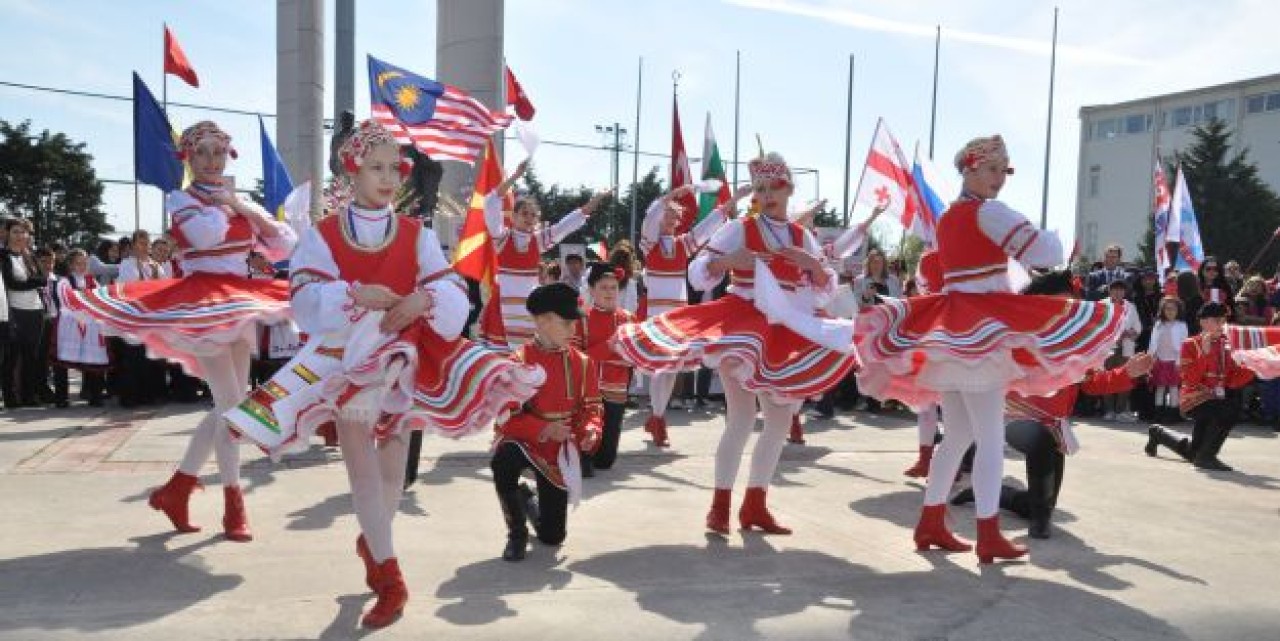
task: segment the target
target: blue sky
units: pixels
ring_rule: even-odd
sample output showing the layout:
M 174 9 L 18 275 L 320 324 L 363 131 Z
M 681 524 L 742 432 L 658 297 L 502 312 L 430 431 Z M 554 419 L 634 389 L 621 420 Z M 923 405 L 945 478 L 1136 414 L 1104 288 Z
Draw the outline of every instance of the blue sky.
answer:
M 928 143 L 934 24 L 944 28 L 935 155 L 943 168 L 959 144 L 976 135 L 1003 133 L 1018 171 L 1001 198 L 1036 220 L 1040 211 L 1053 3 L 1041 1 L 953 0 L 506 0 L 506 57 L 539 110 L 535 123 L 543 139 L 600 146 L 594 125 L 620 121 L 634 136 L 637 62 L 643 56 L 644 80 L 639 148 L 650 153 L 670 150 L 671 72 L 681 72 L 680 104 L 686 144 L 692 157 L 700 153 L 704 120 L 709 111 L 725 158 L 733 158 L 734 51 L 742 51 L 741 158 L 754 154 L 756 133 L 797 166 L 817 168 L 821 179 L 802 178 L 798 196 L 842 200 L 847 56 L 857 55 L 853 117 L 854 181 L 878 117 L 884 116 L 909 155 L 916 140 Z M 162 22 L 169 22 L 201 77 L 199 90 L 169 79 L 169 99 L 271 113 L 275 110 L 275 3 L 261 0 L 99 2 L 84 0 L 0 0 L 0 38 L 9 54 L 0 59 L 0 80 L 129 95 L 131 70 L 137 70 L 158 96 L 161 91 Z M 1273 1 L 1231 0 L 1214 3 L 1075 0 L 1063 2 L 1048 221 L 1069 237 L 1073 228 L 1080 107 L 1275 73 L 1280 44 L 1271 31 L 1280 14 Z M 86 142 L 101 178 L 132 179 L 130 103 L 66 97 L 0 86 L 0 118 L 59 131 Z M 435 1 L 360 0 L 357 4 L 357 112 L 367 115 L 366 53 L 432 77 L 435 71 Z M 545 179 L 562 184 L 604 186 L 610 181 L 609 153 L 543 146 L 535 163 Z M 230 168 L 247 185 L 260 174 L 256 119 L 174 107 L 170 116 L 178 128 L 212 115 L 231 132 L 242 155 Z M 109 185 L 105 199 L 110 222 L 123 231 L 133 229 L 133 187 Z M 160 197 L 154 188 L 142 187 L 142 227 L 158 229 Z M 641 173 L 654 165 L 665 161 L 641 157 Z M 631 177 L 630 156 L 622 161 L 624 181 Z M 325 34 L 332 39 L 332 2 Z M 509 168 L 519 159 L 510 145 Z

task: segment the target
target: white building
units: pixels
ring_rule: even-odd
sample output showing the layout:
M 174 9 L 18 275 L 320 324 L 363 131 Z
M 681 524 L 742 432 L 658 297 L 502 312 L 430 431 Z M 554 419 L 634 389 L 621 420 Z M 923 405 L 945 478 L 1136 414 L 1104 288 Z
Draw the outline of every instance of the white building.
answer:
M 1236 82 L 1109 105 L 1086 106 L 1080 109 L 1081 137 L 1077 190 L 1076 234 L 1083 257 L 1097 261 L 1108 244 L 1121 244 L 1126 260 L 1135 258 L 1139 243 L 1147 229 L 1153 198 L 1152 174 L 1157 151 L 1164 158 L 1193 144 L 1192 129 L 1216 117 L 1224 121 L 1233 135 L 1233 150 L 1247 146 L 1250 160 L 1257 165 L 1261 179 L 1280 192 L 1280 74 Z

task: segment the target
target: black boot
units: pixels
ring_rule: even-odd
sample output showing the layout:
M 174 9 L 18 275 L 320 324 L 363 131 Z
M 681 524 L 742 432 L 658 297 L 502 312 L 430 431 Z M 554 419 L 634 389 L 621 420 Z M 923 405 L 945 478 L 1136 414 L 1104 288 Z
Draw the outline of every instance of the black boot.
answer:
M 1230 430 L 1229 426 L 1213 425 L 1207 428 L 1205 441 L 1196 454 L 1193 464 L 1197 469 L 1208 471 L 1214 471 L 1231 472 L 1232 468 L 1218 459 L 1218 454 L 1223 446 Z
M 1038 505 L 1033 507 L 1028 530 L 1028 534 L 1031 538 L 1038 539 L 1049 539 L 1051 535 L 1050 520 L 1052 508 L 1046 506 Z
M 525 499 L 520 489 L 514 491 L 498 492 L 499 501 L 508 530 L 508 539 L 502 555 L 503 560 L 513 562 L 520 561 L 525 558 L 528 544 L 528 532 L 526 524 Z
M 1016 513 L 1025 518 L 1025 509 L 1020 507 L 1019 496 L 1024 493 L 1011 487 L 1002 485 L 1000 490 L 999 507 L 1006 510 Z M 972 487 L 965 489 L 958 493 L 951 499 L 950 504 L 954 506 L 959 506 L 969 504 L 974 502 L 975 498 Z
M 581 476 L 584 478 L 593 478 L 595 475 L 595 467 L 592 455 L 585 453 L 580 453 Z
M 1153 457 L 1157 455 L 1157 446 L 1161 445 L 1173 451 L 1185 459 L 1190 460 L 1190 441 L 1185 437 L 1160 425 L 1152 425 L 1148 431 L 1149 438 L 1144 450 L 1147 455 Z

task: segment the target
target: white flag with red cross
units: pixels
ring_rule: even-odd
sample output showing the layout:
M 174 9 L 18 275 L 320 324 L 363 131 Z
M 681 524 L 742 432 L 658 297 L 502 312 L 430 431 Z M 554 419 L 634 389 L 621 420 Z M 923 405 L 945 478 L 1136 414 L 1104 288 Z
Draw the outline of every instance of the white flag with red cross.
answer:
M 884 215 L 895 219 L 906 229 L 921 237 L 927 243 L 932 244 L 933 238 L 925 236 L 925 226 L 919 221 L 920 207 L 916 200 L 912 186 L 911 166 L 906 159 L 901 147 L 892 135 L 884 121 L 879 119 L 856 195 L 856 201 L 872 208 L 885 207 Z

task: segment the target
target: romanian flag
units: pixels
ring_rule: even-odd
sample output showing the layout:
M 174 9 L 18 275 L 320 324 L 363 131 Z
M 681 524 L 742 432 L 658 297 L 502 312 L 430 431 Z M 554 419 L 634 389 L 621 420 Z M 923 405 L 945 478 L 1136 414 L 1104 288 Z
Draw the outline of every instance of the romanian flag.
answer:
M 259 115 L 260 133 L 263 173 L 263 192 L 266 210 L 281 221 L 285 220 L 283 205 L 294 188 L 292 179 L 280 156 L 268 135 L 262 119 Z

